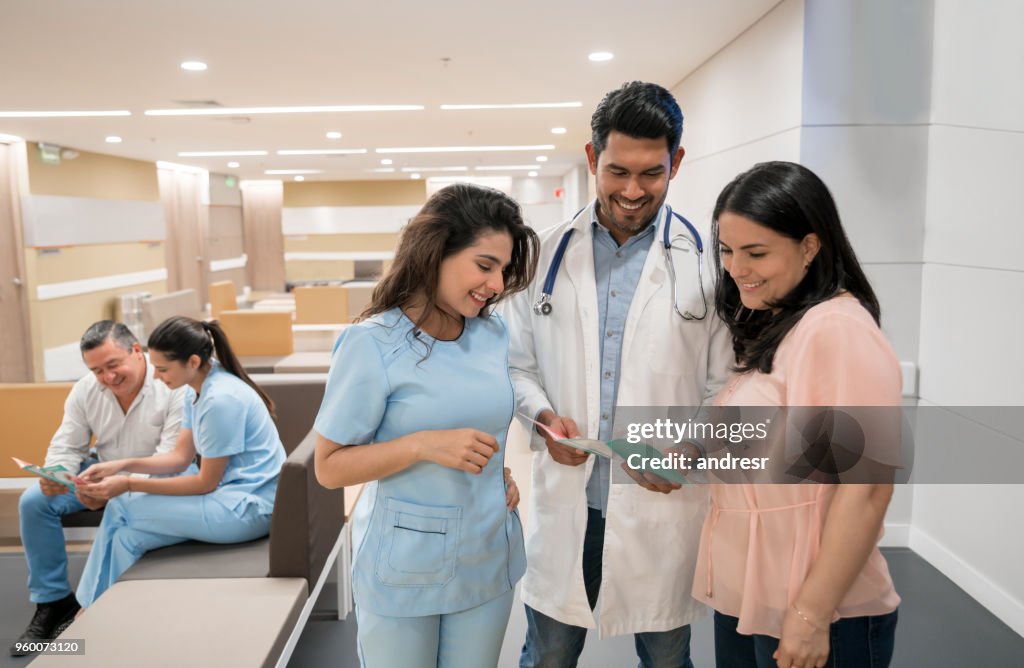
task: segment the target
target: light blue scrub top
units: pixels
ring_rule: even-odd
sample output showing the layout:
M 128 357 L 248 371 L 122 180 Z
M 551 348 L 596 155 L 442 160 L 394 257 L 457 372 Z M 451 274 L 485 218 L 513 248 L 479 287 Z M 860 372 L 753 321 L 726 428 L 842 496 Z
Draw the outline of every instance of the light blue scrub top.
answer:
M 238 377 L 214 363 L 202 386 L 198 401 L 194 389 L 187 388 L 184 400 L 182 428 L 191 429 L 197 453 L 203 457 L 229 457 L 223 477 L 211 496 L 224 506 L 240 515 L 252 504 L 260 514 L 272 514 L 279 474 L 286 457 L 277 429 L 264 403 L 256 391 Z
M 526 569 L 521 523 L 517 512 L 507 512 L 503 471 L 506 438 L 514 407 L 513 388 L 508 369 L 508 333 L 501 317 L 467 318 L 461 336 L 453 341 L 434 340 L 423 332 L 414 332 L 412 322 L 397 308 L 345 329 L 335 346 L 324 398 L 314 428 L 329 441 L 349 446 L 388 441 L 422 430 L 476 429 L 493 435 L 501 446 L 479 475 L 424 461 L 365 486 L 352 518 L 354 544 L 353 591 L 356 604 L 379 615 L 403 617 L 453 613 L 481 605 L 512 589 Z M 430 356 L 423 358 L 432 343 Z

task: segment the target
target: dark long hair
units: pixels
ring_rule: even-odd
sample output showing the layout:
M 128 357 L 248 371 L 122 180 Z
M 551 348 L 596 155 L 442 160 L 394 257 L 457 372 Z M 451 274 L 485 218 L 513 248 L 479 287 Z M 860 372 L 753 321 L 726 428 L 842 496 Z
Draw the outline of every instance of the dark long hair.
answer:
M 247 374 L 231 348 L 227 337 L 217 321 L 202 322 L 183 316 L 174 316 L 164 321 L 153 331 L 148 340 L 148 348 L 159 352 L 171 361 L 186 361 L 193 355 L 197 355 L 201 362 L 200 367 L 206 366 L 214 354 L 222 367 L 227 371 L 237 376 L 256 391 L 266 406 L 272 417 L 276 417 L 274 403 L 270 398 Z
M 538 239 L 535 231 L 524 223 L 519 205 L 510 197 L 495 189 L 469 184 L 460 183 L 445 187 L 433 195 L 404 229 L 391 268 L 374 289 L 370 304 L 361 315 L 361 319 L 399 307 L 405 307 L 419 299 L 425 299 L 425 308 L 414 325 L 418 328 L 436 314 L 452 317 L 437 306 L 437 291 L 442 261 L 474 244 L 481 235 L 491 232 L 507 232 L 512 238 L 512 252 L 509 266 L 504 271 L 504 291 L 490 299 L 480 315 L 487 318 L 492 306 L 505 297 L 526 288 L 532 280 L 536 269 L 538 250 Z
M 742 372 L 755 369 L 770 374 L 777 348 L 786 335 L 810 308 L 845 291 L 856 297 L 878 323 L 880 319 L 879 303 L 859 263 L 841 224 L 836 205 L 826 185 L 809 169 L 791 162 L 764 162 L 735 177 L 719 195 L 713 213 L 713 249 L 717 278 L 715 304 L 718 313 L 731 331 L 737 364 L 735 370 Z M 820 239 L 820 247 L 801 282 L 786 295 L 770 305 L 773 309 L 753 311 L 742 306 L 737 286 L 723 269 L 719 240 L 719 217 L 724 212 L 734 213 L 799 242 L 812 232 Z

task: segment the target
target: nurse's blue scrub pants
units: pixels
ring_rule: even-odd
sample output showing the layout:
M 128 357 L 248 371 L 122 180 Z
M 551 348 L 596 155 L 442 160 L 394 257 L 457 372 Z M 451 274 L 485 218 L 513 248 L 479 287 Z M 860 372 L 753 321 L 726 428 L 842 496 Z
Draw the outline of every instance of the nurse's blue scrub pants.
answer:
M 76 594 L 79 603 L 87 608 L 128 569 L 148 551 L 192 539 L 212 543 L 235 543 L 253 540 L 269 534 L 270 515 L 260 514 L 254 505 L 249 505 L 239 515 L 215 500 L 216 491 L 206 495 L 176 496 L 141 494 L 123 495 L 111 500 L 107 505 Z
M 413 617 L 396 617 L 380 616 L 356 606 L 360 661 L 363 668 L 485 668 L 497 666 L 514 596 L 514 589 L 474 608 L 456 613 Z

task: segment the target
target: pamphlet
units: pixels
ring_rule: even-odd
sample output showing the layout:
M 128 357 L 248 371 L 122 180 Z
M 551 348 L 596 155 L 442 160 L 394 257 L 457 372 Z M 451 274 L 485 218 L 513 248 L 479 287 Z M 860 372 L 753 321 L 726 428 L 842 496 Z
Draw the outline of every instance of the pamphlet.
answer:
M 36 475 L 66 486 L 72 490 L 76 489 L 77 476 L 68 471 L 64 466 L 60 465 L 45 467 L 40 467 L 20 459 L 12 457 L 15 463 L 22 469 Z
M 628 463 L 637 462 L 642 463 L 632 470 L 651 473 L 671 482 L 685 485 L 690 483 L 682 473 L 671 469 L 651 468 L 646 464 L 653 458 L 657 458 L 661 456 L 656 449 L 651 446 L 641 443 L 633 444 L 624 439 L 618 439 L 607 442 L 594 439 L 575 438 L 571 439 L 520 412 L 519 415 L 538 427 L 543 432 L 562 445 L 613 460 L 616 456 Z M 631 459 L 631 455 L 641 455 Z

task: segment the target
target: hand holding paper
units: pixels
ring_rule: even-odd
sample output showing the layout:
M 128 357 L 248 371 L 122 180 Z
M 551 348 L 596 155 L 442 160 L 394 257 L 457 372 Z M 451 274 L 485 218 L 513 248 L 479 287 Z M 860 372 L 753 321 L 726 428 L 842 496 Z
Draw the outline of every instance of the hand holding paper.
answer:
M 519 414 L 537 427 L 541 434 L 545 436 L 545 440 L 550 456 L 558 463 L 569 466 L 577 466 L 585 462 L 588 456 L 587 451 L 579 446 L 576 440 L 580 436 L 576 422 L 572 418 L 556 415 L 553 411 L 545 410 L 538 415 L 539 420 L 535 420 L 521 413 Z
M 20 459 L 12 457 L 13 460 L 21 469 L 39 476 L 45 480 L 62 485 L 67 488 L 74 490 L 79 479 L 64 467 L 59 465 L 48 467 L 40 467 Z M 64 489 L 60 494 L 68 490 Z

